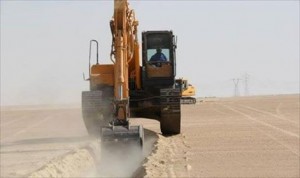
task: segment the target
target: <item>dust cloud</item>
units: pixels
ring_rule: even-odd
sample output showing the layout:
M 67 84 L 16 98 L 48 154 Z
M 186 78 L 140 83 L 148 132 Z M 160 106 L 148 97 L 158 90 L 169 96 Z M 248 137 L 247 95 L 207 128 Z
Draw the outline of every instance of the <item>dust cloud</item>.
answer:
M 91 170 L 83 175 L 83 177 L 140 177 L 143 173 L 143 165 L 145 158 L 151 154 L 154 148 L 154 144 L 157 140 L 158 136 L 155 132 L 145 129 L 144 130 L 145 138 L 143 148 L 142 148 L 135 142 L 128 141 L 118 142 L 104 142 L 100 143 L 101 147 L 100 159 L 95 168 L 97 169 Z
M 98 167 L 100 177 L 131 177 L 133 172 L 138 168 L 142 161 L 144 157 L 143 156 L 143 151 L 141 147 L 136 143 L 129 143 L 126 142 L 122 143 L 102 143 L 102 145 L 106 145 L 101 147 L 102 148 L 101 153 L 101 162 Z

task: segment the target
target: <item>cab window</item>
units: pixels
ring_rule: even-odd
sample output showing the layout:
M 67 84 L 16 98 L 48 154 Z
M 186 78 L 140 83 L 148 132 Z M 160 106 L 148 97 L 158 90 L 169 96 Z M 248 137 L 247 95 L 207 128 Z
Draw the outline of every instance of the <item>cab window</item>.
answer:
M 157 50 L 155 49 L 147 49 L 147 61 L 150 61 L 151 57 L 155 55 L 157 52 Z M 170 54 L 169 49 L 165 48 L 162 48 L 162 54 L 166 57 L 167 61 L 166 59 L 167 62 L 170 61 Z

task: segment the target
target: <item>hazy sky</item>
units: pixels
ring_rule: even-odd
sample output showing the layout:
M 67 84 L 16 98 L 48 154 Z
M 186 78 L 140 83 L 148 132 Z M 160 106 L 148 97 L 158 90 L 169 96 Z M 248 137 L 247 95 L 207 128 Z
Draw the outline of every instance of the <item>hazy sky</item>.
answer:
M 184 77 L 197 87 L 197 96 L 232 96 L 234 92 L 232 78 L 242 78 L 245 73 L 249 73 L 249 91 L 251 95 L 268 94 L 299 93 L 299 1 L 202 1 L 130 1 L 130 7 L 134 9 L 139 23 L 139 38 L 142 31 L 153 30 L 172 30 L 178 37 L 177 60 L 178 72 L 177 77 Z M 82 73 L 88 71 L 88 57 L 89 39 L 95 39 L 100 42 L 100 62 L 110 63 L 109 57 L 111 41 L 109 22 L 113 13 L 113 1 L 11 1 L 1 1 L 1 105 L 22 104 L 34 104 L 79 103 L 81 99 L 81 90 L 88 90 L 88 82 L 83 82 Z M 240 93 L 244 93 L 244 84 L 241 80 Z

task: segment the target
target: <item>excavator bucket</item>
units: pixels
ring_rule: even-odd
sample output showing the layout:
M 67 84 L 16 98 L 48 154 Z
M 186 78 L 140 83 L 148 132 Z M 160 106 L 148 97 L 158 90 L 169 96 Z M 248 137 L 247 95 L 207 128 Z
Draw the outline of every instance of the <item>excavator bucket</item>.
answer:
M 144 157 L 143 152 L 143 144 L 144 134 L 142 126 L 131 126 L 127 127 L 121 126 L 116 126 L 112 127 L 106 127 L 102 128 L 101 141 L 101 162 L 99 168 L 99 172 L 101 172 L 101 177 L 133 177 L 131 173 L 135 172 L 137 167 L 141 164 Z
M 106 145 L 117 143 L 134 143 L 134 145 L 139 145 L 137 146 L 143 147 L 144 137 L 144 131 L 142 126 L 127 126 L 129 127 L 121 126 L 111 126 L 107 127 L 102 127 L 101 142 L 104 143 Z

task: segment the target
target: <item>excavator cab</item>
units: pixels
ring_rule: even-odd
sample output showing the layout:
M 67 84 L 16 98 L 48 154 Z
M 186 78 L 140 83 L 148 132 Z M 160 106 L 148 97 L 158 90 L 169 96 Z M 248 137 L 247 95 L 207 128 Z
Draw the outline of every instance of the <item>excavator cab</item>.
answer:
M 176 72 L 176 61 L 175 54 L 176 44 L 174 36 L 172 31 L 148 31 L 142 33 L 142 48 L 143 68 L 142 66 L 143 83 L 145 87 L 154 87 L 161 88 L 170 87 L 174 85 Z
M 139 93 L 131 92 L 131 105 L 133 109 L 136 105 L 138 111 L 133 114 L 137 116 L 159 120 L 160 124 L 161 132 L 166 135 L 173 134 L 179 134 L 180 132 L 181 117 L 180 100 L 180 90 L 175 88 L 176 64 L 176 40 L 172 31 L 147 31 L 142 33 L 142 87 L 145 92 Z

